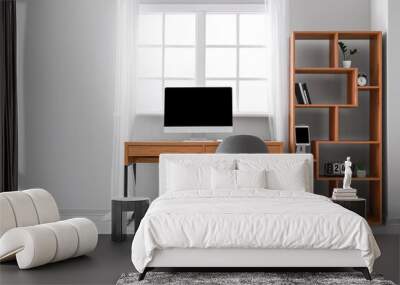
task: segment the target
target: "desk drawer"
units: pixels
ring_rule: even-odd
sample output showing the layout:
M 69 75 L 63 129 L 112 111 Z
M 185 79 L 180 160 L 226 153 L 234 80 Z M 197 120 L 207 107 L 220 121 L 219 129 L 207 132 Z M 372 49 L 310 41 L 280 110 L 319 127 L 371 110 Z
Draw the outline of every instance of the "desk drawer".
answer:
M 143 156 L 145 157 L 158 156 L 162 153 L 204 153 L 204 145 L 173 145 L 169 146 L 165 145 L 161 146 L 162 145 L 135 145 L 128 147 L 128 156 Z
M 215 153 L 218 146 L 219 145 L 206 145 L 205 148 L 205 153 Z
M 278 143 L 277 144 L 273 143 L 266 143 L 267 148 L 269 153 L 281 153 L 283 152 L 283 148 L 282 144 Z M 219 145 L 206 145 L 205 148 L 205 152 L 208 153 L 215 153 L 218 146 Z
M 267 144 L 267 148 L 269 153 L 283 153 L 283 145 L 281 144 Z

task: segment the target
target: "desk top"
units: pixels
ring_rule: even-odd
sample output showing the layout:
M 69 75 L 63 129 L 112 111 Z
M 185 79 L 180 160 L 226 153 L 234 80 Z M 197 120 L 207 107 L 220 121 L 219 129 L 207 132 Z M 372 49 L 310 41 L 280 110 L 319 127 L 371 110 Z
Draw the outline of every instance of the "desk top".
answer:
M 215 140 L 203 140 L 205 141 L 199 140 L 151 140 L 145 141 L 133 141 L 125 142 L 125 146 L 128 146 L 133 145 L 131 146 L 140 145 L 150 145 L 148 146 L 154 145 L 158 146 L 173 145 L 218 145 L 223 141 Z M 283 142 L 279 141 L 273 141 L 265 140 L 264 142 L 268 145 L 283 145 Z
M 129 165 L 131 163 L 157 163 L 159 159 L 159 155 L 162 153 L 215 153 L 216 150 L 221 141 L 214 140 L 206 141 L 186 141 L 182 140 L 178 141 L 167 140 L 163 141 L 156 141 L 135 141 L 125 142 L 125 165 Z M 277 141 L 264 141 L 270 153 L 283 153 L 283 142 Z

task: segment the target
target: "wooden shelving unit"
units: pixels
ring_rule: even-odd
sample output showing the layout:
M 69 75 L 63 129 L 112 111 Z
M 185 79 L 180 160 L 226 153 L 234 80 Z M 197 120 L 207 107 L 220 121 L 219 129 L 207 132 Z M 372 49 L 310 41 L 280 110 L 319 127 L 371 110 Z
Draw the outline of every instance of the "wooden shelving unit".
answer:
M 301 31 L 292 33 L 290 43 L 290 75 L 289 148 L 291 152 L 295 152 L 295 139 L 296 109 L 329 109 L 329 140 L 316 140 L 312 142 L 312 152 L 314 156 L 314 174 L 316 180 L 328 182 L 329 194 L 334 187 L 338 187 L 343 178 L 339 177 L 324 176 L 320 174 L 321 145 L 363 145 L 369 147 L 369 177 L 353 177 L 354 181 L 364 181 L 369 184 L 369 211 L 368 220 L 370 224 L 382 224 L 382 218 L 382 104 L 382 32 L 372 31 Z M 313 104 L 307 105 L 297 104 L 295 93 L 295 82 L 298 74 L 346 74 L 347 86 L 346 102 L 337 104 Z M 356 140 L 341 140 L 340 135 L 340 108 L 358 108 L 358 96 L 369 96 L 369 139 L 364 141 Z M 364 40 L 369 41 L 369 86 L 358 87 L 357 82 L 358 68 L 341 68 L 338 44 L 339 40 Z M 329 66 L 323 67 L 296 67 L 296 41 L 301 41 L 313 40 L 329 40 Z

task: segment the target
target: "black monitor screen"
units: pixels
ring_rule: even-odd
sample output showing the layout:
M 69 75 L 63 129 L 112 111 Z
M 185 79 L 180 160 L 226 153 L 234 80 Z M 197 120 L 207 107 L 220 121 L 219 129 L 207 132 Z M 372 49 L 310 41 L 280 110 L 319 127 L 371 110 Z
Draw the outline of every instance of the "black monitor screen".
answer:
M 309 130 L 308 126 L 296 126 L 295 130 L 296 138 L 296 143 L 299 144 L 310 144 L 309 131 Z
M 164 126 L 167 127 L 205 127 L 209 126 L 214 127 L 219 127 L 232 126 L 232 87 L 169 87 L 165 89 L 164 112 Z

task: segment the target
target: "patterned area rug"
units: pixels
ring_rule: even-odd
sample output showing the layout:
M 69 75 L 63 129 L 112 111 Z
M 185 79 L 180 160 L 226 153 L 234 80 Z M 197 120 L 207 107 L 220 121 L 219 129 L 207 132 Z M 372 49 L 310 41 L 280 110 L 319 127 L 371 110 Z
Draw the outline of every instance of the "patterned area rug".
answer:
M 148 272 L 144 280 L 138 282 L 138 273 L 134 273 L 122 274 L 116 285 L 137 285 L 155 284 L 160 285 L 169 284 L 173 285 L 198 284 L 227 285 L 265 284 L 270 285 L 314 284 L 337 285 L 363 284 L 396 285 L 392 281 L 384 280 L 382 276 L 372 274 L 373 280 L 371 281 L 366 280 L 360 272 L 281 272 L 277 273 L 271 272 L 185 272 Z

